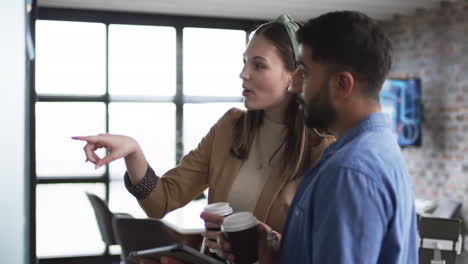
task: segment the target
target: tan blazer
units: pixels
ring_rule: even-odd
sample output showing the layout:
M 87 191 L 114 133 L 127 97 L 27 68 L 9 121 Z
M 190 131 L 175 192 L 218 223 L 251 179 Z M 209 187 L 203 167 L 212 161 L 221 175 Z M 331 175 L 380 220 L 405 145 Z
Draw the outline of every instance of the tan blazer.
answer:
M 161 177 L 152 193 L 145 199 L 140 201 L 140 204 L 149 217 L 160 218 L 169 212 L 185 205 L 209 187 L 208 203 L 223 202 L 227 201 L 228 194 L 235 178 L 239 173 L 242 161 L 232 156 L 230 150 L 233 138 L 233 129 L 235 122 L 245 111 L 234 108 L 226 113 L 210 130 L 208 134 L 202 139 L 197 148 L 184 156 L 178 166 L 170 170 Z M 287 213 L 301 178 L 289 182 L 287 175 L 281 174 L 274 170 L 262 190 L 253 213 L 260 221 L 264 222 L 277 231 L 281 232 Z M 335 139 L 332 137 L 325 137 L 321 144 L 314 148 L 312 157 L 311 166 L 318 160 L 322 152 Z

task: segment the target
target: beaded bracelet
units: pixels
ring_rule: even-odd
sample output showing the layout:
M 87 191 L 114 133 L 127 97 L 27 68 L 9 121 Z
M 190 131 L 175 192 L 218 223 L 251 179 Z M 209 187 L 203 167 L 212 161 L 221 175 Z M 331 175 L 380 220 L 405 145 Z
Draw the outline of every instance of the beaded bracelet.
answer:
M 148 168 L 146 173 L 143 179 L 138 183 L 134 185 L 131 182 L 128 173 L 128 171 L 125 172 L 124 178 L 124 182 L 127 189 L 137 200 L 142 200 L 148 197 L 150 193 L 154 190 L 159 179 L 159 178 L 155 173 L 153 169 L 148 165 Z

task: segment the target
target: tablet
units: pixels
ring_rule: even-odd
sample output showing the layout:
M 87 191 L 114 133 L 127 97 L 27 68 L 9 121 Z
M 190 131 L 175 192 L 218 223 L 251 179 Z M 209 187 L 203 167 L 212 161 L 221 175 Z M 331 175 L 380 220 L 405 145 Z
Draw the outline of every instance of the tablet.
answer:
M 138 251 L 134 251 L 129 253 L 128 260 L 137 262 L 141 259 L 150 259 L 159 260 L 162 256 L 166 256 L 174 258 L 188 264 L 225 264 L 209 256 L 205 255 L 194 249 L 190 247 L 183 244 L 173 244 L 173 245 L 161 247 Z

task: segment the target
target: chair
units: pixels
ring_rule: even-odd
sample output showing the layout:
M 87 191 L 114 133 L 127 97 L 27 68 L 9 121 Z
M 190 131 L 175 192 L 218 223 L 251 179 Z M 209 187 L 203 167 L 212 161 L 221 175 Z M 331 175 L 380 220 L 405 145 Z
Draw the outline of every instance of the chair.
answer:
M 120 216 L 116 216 L 113 220 L 113 229 L 118 243 L 120 244 L 122 252 L 122 258 L 126 259 L 131 251 L 135 251 L 170 245 L 177 242 L 178 240 L 175 232 L 170 229 L 160 220 L 147 218 L 148 219 L 128 218 Z
M 439 201 L 437 206 L 434 211 L 430 216 L 432 217 L 443 218 L 451 218 L 451 219 L 455 218 L 459 218 L 461 215 L 461 211 L 462 203 L 457 201 L 445 199 L 443 199 Z
M 124 213 L 112 213 L 105 202 L 101 198 L 94 194 L 86 192 L 86 194 L 93 208 L 101 235 L 102 239 L 107 246 L 118 245 L 113 232 L 112 225 L 112 219 L 116 216 L 127 218 L 132 218 L 132 216 L 128 214 Z
M 418 229 L 420 241 L 419 242 L 419 264 L 455 264 L 456 258 L 457 255 L 461 254 L 462 248 L 462 221 L 459 219 L 453 219 L 419 216 L 418 219 Z

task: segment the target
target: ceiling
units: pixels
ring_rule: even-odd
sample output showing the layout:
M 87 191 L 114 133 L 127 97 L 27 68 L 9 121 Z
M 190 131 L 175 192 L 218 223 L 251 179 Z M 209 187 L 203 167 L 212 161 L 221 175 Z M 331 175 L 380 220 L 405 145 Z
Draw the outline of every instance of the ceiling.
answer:
M 439 5 L 440 0 L 325 0 L 321 1 L 311 0 L 291 0 L 287 1 L 273 0 L 258 0 L 254 1 L 250 0 L 198 0 L 38 0 L 39 7 L 56 7 L 103 10 L 154 13 L 163 14 L 186 15 L 256 19 L 263 19 L 267 20 L 272 19 L 283 13 L 289 14 L 298 21 L 305 21 L 313 17 L 329 11 L 349 9 L 361 11 L 376 19 L 385 20 L 391 19 L 396 14 L 412 14 L 418 9 L 430 9 Z

